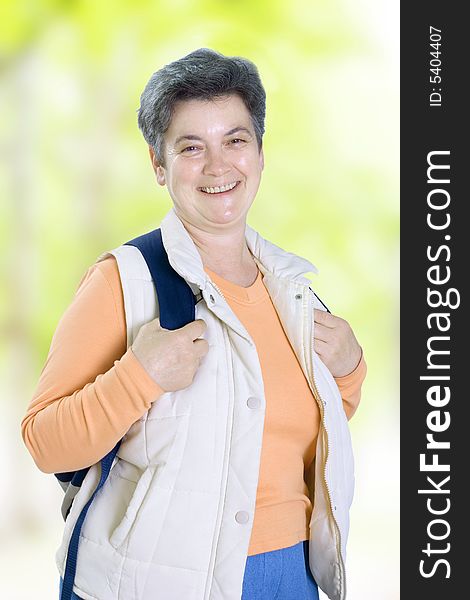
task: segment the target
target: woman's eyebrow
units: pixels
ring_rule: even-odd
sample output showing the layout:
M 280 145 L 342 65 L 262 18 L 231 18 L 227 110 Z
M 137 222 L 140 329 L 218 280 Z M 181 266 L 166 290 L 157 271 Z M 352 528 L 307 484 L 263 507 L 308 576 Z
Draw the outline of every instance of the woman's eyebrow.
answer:
M 180 136 L 175 140 L 174 144 L 175 146 L 180 142 L 184 140 L 192 140 L 203 141 L 202 138 L 194 134 L 186 134 L 181 136 Z M 241 126 L 237 126 L 224 134 L 224 137 L 231 135 L 238 132 L 242 131 L 246 133 L 251 136 L 252 136 L 251 132 L 245 127 Z

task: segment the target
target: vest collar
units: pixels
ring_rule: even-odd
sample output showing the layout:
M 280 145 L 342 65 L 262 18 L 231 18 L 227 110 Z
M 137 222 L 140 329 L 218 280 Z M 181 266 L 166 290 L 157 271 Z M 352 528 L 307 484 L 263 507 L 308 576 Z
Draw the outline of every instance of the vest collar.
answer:
M 161 223 L 162 240 L 171 266 L 183 277 L 189 282 L 196 284 L 200 289 L 204 290 L 209 279 L 203 267 L 201 257 L 194 242 L 181 221 L 172 207 L 163 219 Z M 263 275 L 268 272 L 276 277 L 310 283 L 310 281 L 301 275 L 310 272 L 318 273 L 318 269 L 308 260 L 292 253 L 287 252 L 264 238 L 251 227 L 246 224 L 246 241 L 249 249 Z

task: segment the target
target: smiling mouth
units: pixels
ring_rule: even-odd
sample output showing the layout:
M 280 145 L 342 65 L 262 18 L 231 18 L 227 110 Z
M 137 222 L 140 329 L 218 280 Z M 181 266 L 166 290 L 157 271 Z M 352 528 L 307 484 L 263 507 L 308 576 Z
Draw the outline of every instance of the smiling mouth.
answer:
M 228 193 L 237 188 L 241 181 L 236 181 L 229 183 L 222 186 L 204 187 L 198 187 L 199 191 L 208 194 L 214 195 Z

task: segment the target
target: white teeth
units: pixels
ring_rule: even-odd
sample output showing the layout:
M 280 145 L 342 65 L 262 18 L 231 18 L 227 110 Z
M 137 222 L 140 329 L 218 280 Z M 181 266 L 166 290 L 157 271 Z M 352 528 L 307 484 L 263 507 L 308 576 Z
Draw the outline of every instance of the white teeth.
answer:
M 237 182 L 236 181 L 229 184 L 223 185 L 225 186 L 207 187 L 202 187 L 201 190 L 208 193 L 216 193 L 228 191 L 232 189 L 236 186 Z

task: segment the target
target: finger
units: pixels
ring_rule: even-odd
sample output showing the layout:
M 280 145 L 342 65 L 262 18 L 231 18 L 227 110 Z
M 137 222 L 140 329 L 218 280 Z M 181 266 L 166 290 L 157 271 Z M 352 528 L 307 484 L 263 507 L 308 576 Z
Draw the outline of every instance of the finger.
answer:
M 315 323 L 314 332 L 314 338 L 320 340 L 324 342 L 328 342 L 331 341 L 332 335 L 332 329 L 320 323 Z
M 337 317 L 326 311 L 318 309 L 314 309 L 314 319 L 315 323 L 319 323 L 327 327 L 332 328 L 336 327 L 337 321 Z
M 209 345 L 206 339 L 196 339 L 194 342 L 194 348 L 196 356 L 200 358 L 204 357 L 207 353 L 209 349 Z
M 207 327 L 205 323 L 202 319 L 197 319 L 181 328 L 181 330 L 189 334 L 190 337 L 193 341 L 202 336 L 205 331 Z

